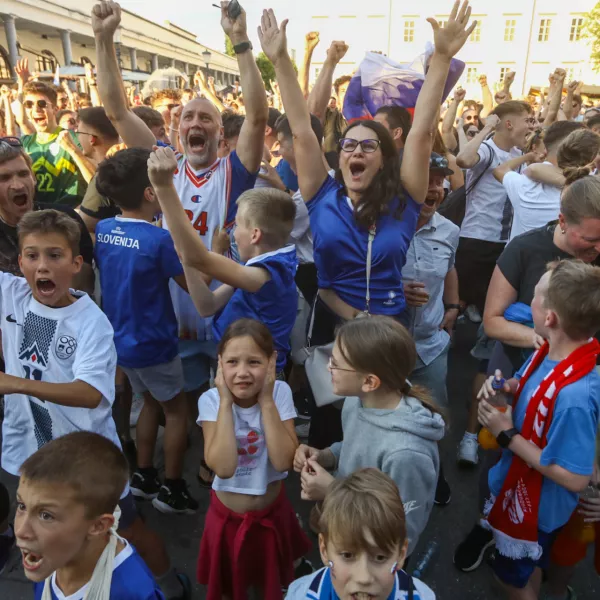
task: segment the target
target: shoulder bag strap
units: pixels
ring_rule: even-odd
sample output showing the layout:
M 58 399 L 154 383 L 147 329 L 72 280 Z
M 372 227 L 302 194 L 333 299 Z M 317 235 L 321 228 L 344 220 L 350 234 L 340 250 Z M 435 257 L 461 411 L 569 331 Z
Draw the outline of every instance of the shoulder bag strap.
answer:
M 478 184 L 481 179 L 490 167 L 492 165 L 495 155 L 495 153 L 491 146 L 484 141 L 482 144 L 487 147 L 490 153 L 490 157 L 487 162 L 484 169 L 483 168 L 480 174 L 471 184 L 465 191 L 465 196 L 467 196 Z
M 372 259 L 372 248 L 373 242 L 376 232 L 376 226 L 375 224 L 370 227 L 369 231 L 368 244 L 366 266 L 366 296 L 365 300 L 366 304 L 364 313 L 369 316 L 370 312 L 370 282 Z

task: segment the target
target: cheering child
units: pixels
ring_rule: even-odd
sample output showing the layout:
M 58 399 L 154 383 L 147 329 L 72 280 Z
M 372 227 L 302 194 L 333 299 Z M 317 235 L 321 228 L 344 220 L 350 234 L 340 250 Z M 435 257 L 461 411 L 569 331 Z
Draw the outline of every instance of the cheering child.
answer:
M 486 401 L 495 395 L 491 376 L 480 391 L 479 422 L 495 436 L 503 450 L 500 461 L 489 471 L 488 480 L 492 496 L 486 507 L 487 520 L 482 524 L 493 531 L 497 550 L 493 568 L 497 576 L 507 586 L 510 600 L 533 600 L 538 598 L 541 581 L 541 569 L 547 566 L 553 540 L 577 507 L 579 493 L 588 485 L 594 468 L 596 435 L 600 410 L 600 378 L 595 369 L 600 343 L 591 337 L 600 329 L 600 269 L 575 259 L 552 264 L 537 284 L 531 308 L 536 333 L 547 340 L 514 377 L 506 382 L 504 392 L 514 394 L 513 406 L 503 413 Z
M 276 355 L 271 334 L 265 325 L 250 319 L 240 319 L 227 328 L 218 346 L 218 369 L 215 381 L 216 387 L 200 396 L 198 424 L 202 426 L 205 442 L 205 461 L 216 474 L 202 538 L 198 563 L 198 582 L 208 585 L 207 600 L 221 600 L 223 595 L 236 600 L 244 600 L 250 587 L 264 600 L 282 599 L 281 588 L 293 581 L 293 561 L 309 551 L 310 543 L 302 531 L 282 484 L 292 464 L 295 451 L 298 445 L 294 427 L 295 410 L 290 388 L 285 382 L 276 380 Z

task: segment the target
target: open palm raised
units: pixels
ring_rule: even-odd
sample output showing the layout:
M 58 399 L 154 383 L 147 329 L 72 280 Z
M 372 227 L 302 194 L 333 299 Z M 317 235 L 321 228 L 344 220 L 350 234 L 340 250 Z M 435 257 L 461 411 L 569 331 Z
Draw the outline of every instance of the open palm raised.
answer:
M 474 21 L 469 27 L 469 22 L 471 11 L 468 0 L 464 1 L 461 6 L 460 0 L 456 0 L 446 25 L 442 28 L 434 17 L 426 20 L 431 24 L 434 34 L 434 38 L 435 52 L 439 55 L 449 58 L 454 57 L 463 46 L 469 36 L 474 31 L 478 21 Z

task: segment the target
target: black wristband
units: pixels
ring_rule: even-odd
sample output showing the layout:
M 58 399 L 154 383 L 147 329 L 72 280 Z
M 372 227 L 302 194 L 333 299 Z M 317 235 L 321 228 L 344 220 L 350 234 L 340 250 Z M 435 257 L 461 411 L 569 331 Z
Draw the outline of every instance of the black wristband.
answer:
M 445 310 L 456 309 L 460 311 L 461 307 L 460 304 L 445 304 L 444 306 Z
M 249 41 L 245 41 L 238 44 L 233 46 L 233 47 L 235 54 L 241 54 L 249 50 L 253 49 L 252 43 Z

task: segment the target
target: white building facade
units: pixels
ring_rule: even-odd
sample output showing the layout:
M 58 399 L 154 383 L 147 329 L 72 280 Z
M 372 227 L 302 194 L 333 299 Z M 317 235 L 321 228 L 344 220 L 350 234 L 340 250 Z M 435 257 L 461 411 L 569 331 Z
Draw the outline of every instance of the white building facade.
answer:
M 467 64 L 461 84 L 476 96 L 479 90 L 478 75 L 487 74 L 490 85 L 500 81 L 509 69 L 517 72 L 513 90 L 514 95 L 525 95 L 532 86 L 548 86 L 548 74 L 558 67 L 566 68 L 569 79 L 583 80 L 588 85 L 600 84 L 600 74 L 593 73 L 588 42 L 581 37 L 584 15 L 594 7 L 597 0 L 502 0 L 498 2 L 490 0 L 472 0 L 473 18 L 478 20 L 477 28 L 461 52 L 459 57 Z M 321 41 L 312 58 L 311 81 L 315 79 L 324 61 L 327 48 L 333 40 L 345 40 L 350 44 L 350 48 L 336 75 L 349 74 L 358 66 L 366 50 L 380 51 L 399 62 L 409 62 L 423 52 L 426 42 L 433 40 L 431 27 L 425 18 L 432 16 L 441 21 L 447 20 L 452 3 L 450 0 L 422 0 L 416 3 L 408 3 L 404 0 L 368 0 L 362 3 L 360 12 L 350 13 L 343 8 L 347 3 L 341 0 L 324 3 L 320 0 L 303 0 L 302 9 L 290 14 L 290 47 L 296 48 L 298 61 L 302 59 L 303 38 L 307 31 L 320 31 Z
M 0 19 L 3 25 L 0 29 L 0 82 L 10 82 L 14 77 L 13 68 L 18 58 L 28 58 L 31 71 L 54 71 L 58 66 L 82 65 L 86 62 L 96 63 L 95 43 L 91 25 L 91 12 L 96 0 L 2 0 L 0 7 Z M 196 35 L 168 22 L 162 25 L 149 21 L 131 12 L 123 10 L 119 50 L 122 68 L 130 73 L 132 80 L 138 72 L 141 80 L 145 79 L 144 75 L 162 67 L 174 67 L 191 77 L 199 67 L 206 71 L 208 58 L 208 69 L 218 85 L 227 85 L 239 78 L 237 60 L 197 42 Z

